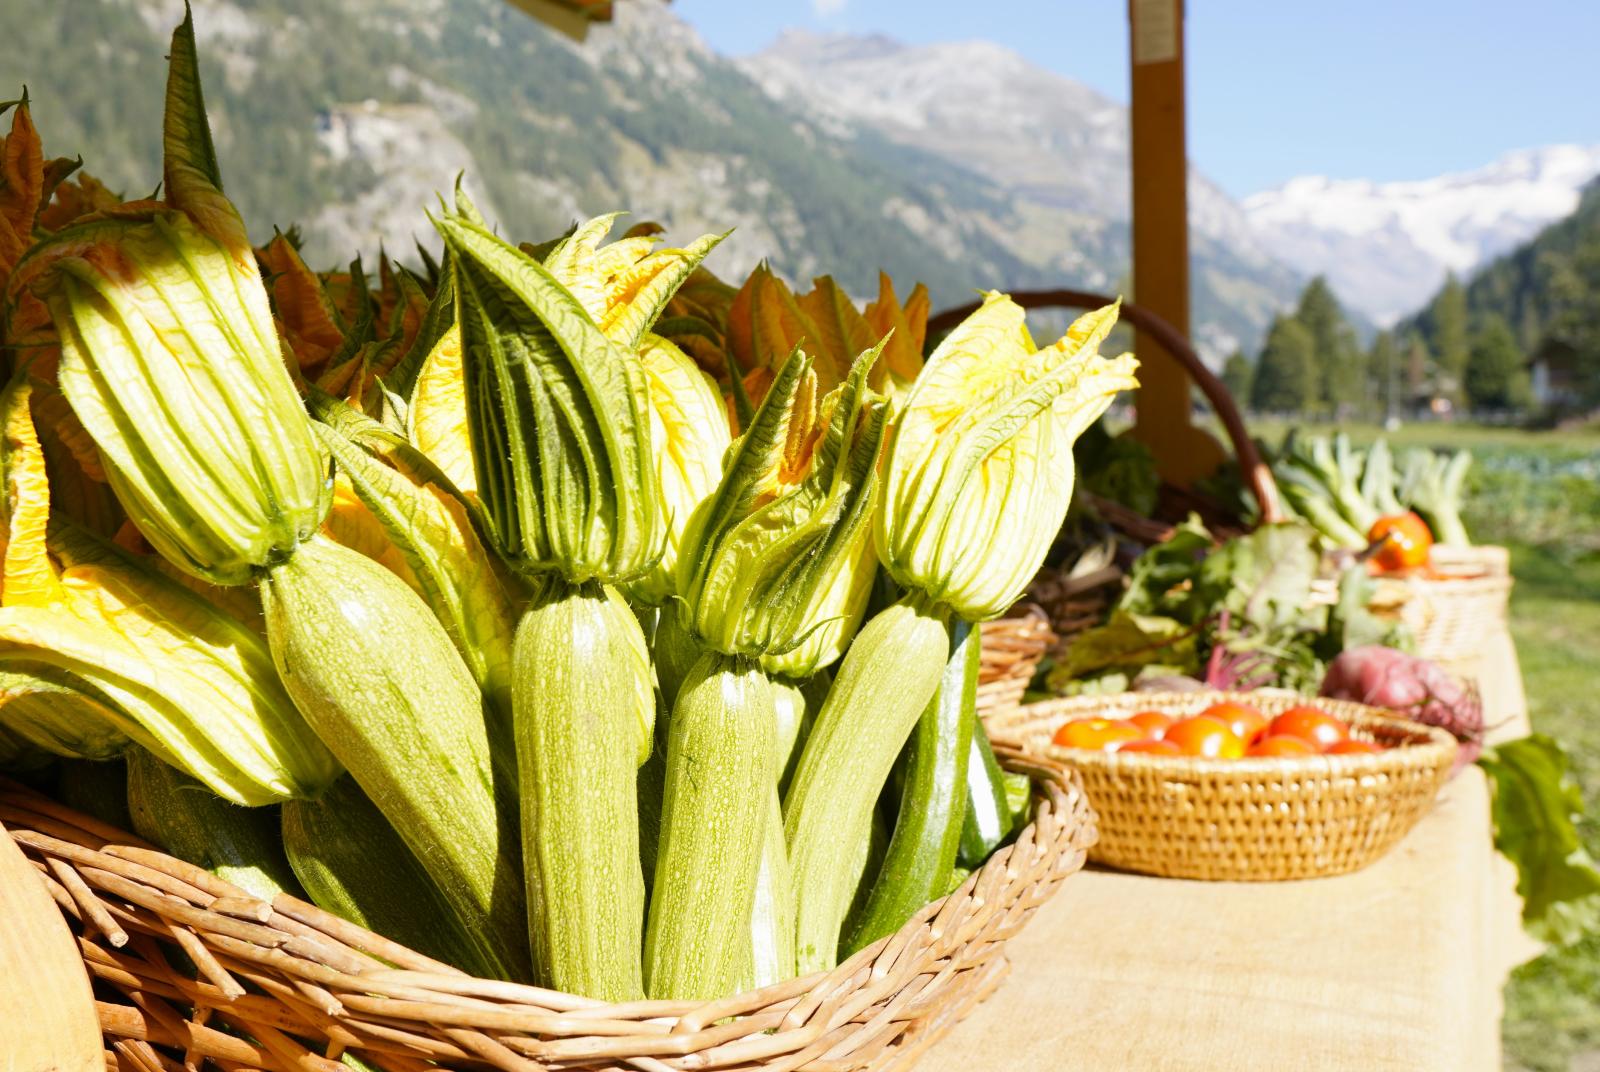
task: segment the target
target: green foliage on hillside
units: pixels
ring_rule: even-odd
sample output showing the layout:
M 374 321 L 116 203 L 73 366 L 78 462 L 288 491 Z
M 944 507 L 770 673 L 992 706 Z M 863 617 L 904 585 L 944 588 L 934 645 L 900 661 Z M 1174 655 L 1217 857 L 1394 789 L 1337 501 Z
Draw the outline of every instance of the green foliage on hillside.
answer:
M 1462 286 L 1452 279 L 1410 323 L 1447 365 L 1446 355 L 1459 355 L 1464 373 L 1471 342 L 1461 353 L 1461 338 L 1482 333 L 1492 317 L 1502 318 L 1522 355 L 1533 354 L 1552 341 L 1568 344 L 1577 351 L 1582 386 L 1591 405 L 1600 401 L 1600 184 L 1587 189 L 1574 214 L 1551 225 L 1523 245 L 1490 263 Z

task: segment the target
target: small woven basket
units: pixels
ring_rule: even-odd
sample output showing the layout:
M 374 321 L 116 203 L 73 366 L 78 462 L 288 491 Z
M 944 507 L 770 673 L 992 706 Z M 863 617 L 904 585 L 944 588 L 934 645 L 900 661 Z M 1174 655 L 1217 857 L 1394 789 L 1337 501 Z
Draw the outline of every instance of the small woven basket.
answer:
M 1044 610 L 1032 603 L 1018 603 L 1002 618 L 983 623 L 981 627 L 980 662 L 976 704 L 980 714 L 987 717 L 1016 710 L 1021 704 L 1028 685 L 1037 671 L 1041 660 L 1056 640 Z
M 1416 638 L 1417 654 L 1460 672 L 1473 672 L 1490 638 L 1506 628 L 1509 599 L 1512 585 L 1507 548 L 1494 546 L 1452 547 L 1437 545 L 1430 549 L 1430 568 L 1406 580 L 1414 596 L 1401 606 L 1401 617 Z
M 921 1052 L 995 988 L 1008 969 L 1003 947 L 1066 877 L 1080 869 L 1095 837 L 1095 819 L 1077 776 L 1056 762 L 997 745 L 1003 763 L 1035 779 L 1034 820 L 953 893 L 919 911 L 901 930 L 860 951 L 832 970 L 709 1003 L 649 1001 L 612 1005 L 534 987 L 473 978 L 284 894 L 267 903 L 199 869 L 23 787 L 0 779 L 0 816 L 71 924 L 96 992 L 108 1068 L 120 1072 L 350 1072 L 338 1059 L 348 1053 L 385 1072 L 416 1072 L 435 1067 L 533 1072 L 570 1069 L 783 1071 L 802 1068 L 843 1072 L 909 1068 Z
M 1062 723 L 1080 717 L 1121 718 L 1145 709 L 1188 717 L 1223 699 L 1249 703 L 1270 717 L 1306 700 L 1287 692 L 1201 693 L 1126 693 L 1102 697 L 1079 697 L 1029 705 L 1012 717 L 988 724 L 992 737 L 1010 740 L 1034 754 L 1064 761 L 1079 771 L 1099 818 L 1100 838 L 1090 855 L 1094 861 L 1118 868 L 1174 878 L 1241 881 L 1269 881 L 1318 877 L 1358 870 L 1382 856 L 1427 812 L 1450 771 L 1457 744 L 1445 731 L 1406 721 L 1356 703 L 1319 699 L 1315 705 L 1352 725 L 1353 736 L 1389 746 L 1383 753 L 1352 755 L 1225 759 L 1100 752 L 1061 748 L 1050 741 Z

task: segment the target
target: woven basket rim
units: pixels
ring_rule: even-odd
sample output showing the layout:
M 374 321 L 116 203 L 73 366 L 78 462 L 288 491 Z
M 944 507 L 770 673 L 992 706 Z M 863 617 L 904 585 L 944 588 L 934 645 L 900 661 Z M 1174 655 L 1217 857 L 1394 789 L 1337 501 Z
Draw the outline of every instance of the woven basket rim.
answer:
M 0 776 L 0 819 L 36 868 L 76 930 L 90 976 L 127 994 L 136 976 L 143 994 L 195 1008 L 190 1035 L 206 1033 L 198 1009 L 263 1036 L 289 1018 L 335 1058 L 345 1050 L 384 1055 L 398 1069 L 412 1069 L 423 1059 L 526 1072 L 531 1068 L 791 1069 L 816 1060 L 840 1069 L 899 1068 L 993 989 L 1005 972 L 1003 944 L 1084 860 L 1096 837 L 1096 820 L 1078 773 L 1065 765 L 1000 743 L 997 758 L 1033 779 L 1035 809 L 1028 824 L 949 894 L 919 909 L 901 929 L 844 959 L 836 968 L 709 1002 L 651 1000 L 612 1004 L 524 984 L 478 979 L 416 953 L 284 893 L 267 902 L 19 784 Z M 121 1039 L 139 1039 L 181 1013 L 153 1017 L 135 1008 L 99 1001 L 103 1029 Z M 200 969 L 198 979 L 182 978 L 163 960 L 117 960 L 179 937 L 178 944 Z M 289 1039 L 298 1061 L 274 1051 L 266 1069 L 338 1068 Z M 397 1054 L 370 1040 L 397 1038 L 396 1031 L 430 1047 Z M 366 1045 L 335 1043 L 335 1036 L 368 1040 Z M 259 988 L 247 996 L 239 978 Z
M 1314 705 L 1351 724 L 1367 730 L 1380 729 L 1412 738 L 1401 746 L 1370 754 L 1355 754 L 1225 758 L 1097 751 L 1046 743 L 1046 754 L 1072 766 L 1104 769 L 1110 773 L 1123 769 L 1149 770 L 1169 775 L 1237 773 L 1242 780 L 1255 780 L 1261 776 L 1334 771 L 1380 772 L 1411 766 L 1430 767 L 1452 761 L 1458 744 L 1447 731 L 1403 718 L 1392 711 L 1352 701 L 1307 697 L 1289 690 L 1263 689 L 1248 691 L 1208 690 L 1110 694 L 1118 698 L 1137 696 L 1155 711 L 1168 707 L 1191 708 L 1195 715 L 1211 704 L 1230 701 L 1275 706 L 1287 700 Z M 996 734 L 1031 746 L 1042 730 L 1020 738 L 1011 737 L 1011 728 L 1067 713 L 1090 711 L 1105 705 L 1106 696 L 1064 697 L 1026 706 Z
M 1286 689 L 1252 691 L 1128 692 L 1051 700 L 995 720 L 993 736 L 1078 769 L 1100 817 L 1100 837 L 1090 859 L 1122 869 L 1174 878 L 1233 881 L 1269 881 L 1339 875 L 1368 865 L 1389 850 L 1431 807 L 1452 766 L 1458 747 L 1447 731 L 1419 724 L 1366 704 L 1302 696 Z M 1144 708 L 1188 716 L 1222 700 L 1249 702 L 1268 715 L 1308 702 L 1352 723 L 1357 735 L 1400 744 L 1379 753 L 1226 759 L 1091 751 L 1059 747 L 1050 739 L 1059 723 L 1076 716 L 1124 717 Z

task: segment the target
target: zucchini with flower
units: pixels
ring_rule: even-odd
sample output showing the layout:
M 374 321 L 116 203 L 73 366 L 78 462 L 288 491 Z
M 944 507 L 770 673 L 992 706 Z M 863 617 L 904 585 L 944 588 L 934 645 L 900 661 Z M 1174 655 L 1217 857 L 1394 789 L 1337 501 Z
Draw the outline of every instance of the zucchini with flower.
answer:
M 801 973 L 833 966 L 845 917 L 863 866 L 858 848 L 868 839 L 872 808 L 900 748 L 933 699 L 951 654 L 951 618 L 975 622 L 999 616 L 1018 598 L 1042 561 L 1069 505 L 1074 474 L 1071 445 L 1104 412 L 1117 392 L 1136 386 L 1132 355 L 1106 360 L 1097 351 L 1117 319 L 1114 306 L 1084 315 L 1056 343 L 1038 350 L 1027 333 L 1022 308 L 1003 295 L 989 293 L 982 306 L 949 334 L 927 361 L 896 416 L 885 465 L 874 539 L 883 568 L 907 594 L 864 625 L 843 661 L 803 752 L 783 809 L 796 893 L 796 946 Z M 944 831 L 928 831 L 941 855 L 955 856 Z M 942 888 L 950 873 L 948 864 L 924 872 Z M 930 885 L 924 901 L 944 891 Z M 898 683 L 886 695 L 882 682 Z
M 720 486 L 691 524 L 680 565 L 683 625 L 705 652 L 688 674 L 669 720 L 662 832 L 646 945 L 646 977 L 652 997 L 709 998 L 734 990 L 746 944 L 755 981 L 771 982 L 794 974 L 786 854 L 778 837 L 780 746 L 771 672 L 804 679 L 839 658 L 863 615 L 875 567 L 871 542 L 871 514 L 887 406 L 866 384 L 882 344 L 860 354 L 847 378 L 820 400 L 811 358 L 798 349 L 784 362 L 745 434 L 735 444 Z M 761 934 L 751 927 L 764 862 L 766 871 Z
M 462 347 L 463 380 L 477 489 L 493 544 L 510 567 L 535 585 L 537 593 L 518 624 L 513 647 L 513 722 L 516 740 L 529 934 L 540 983 L 600 999 L 625 1001 L 644 995 L 641 960 L 645 898 L 638 843 L 636 771 L 652 751 L 654 709 L 650 662 L 642 628 L 614 586 L 642 577 L 659 563 L 667 543 L 659 481 L 651 449 L 647 380 L 637 346 L 677 285 L 716 240 L 647 268 L 628 255 L 610 260 L 596 246 L 611 220 L 593 221 L 552 249 L 543 263 L 492 234 L 459 192 L 456 208 L 436 221 L 449 253 Z M 635 269 L 612 295 L 602 284 L 631 262 Z
M 509 975 L 527 975 L 514 838 L 503 833 L 495 809 L 489 749 L 480 690 L 437 619 L 407 585 L 375 563 L 319 534 L 331 487 L 328 462 L 290 377 L 257 263 L 238 213 L 223 194 L 201 99 L 191 20 L 187 16 L 173 36 L 164 137 L 164 200 L 132 203 L 58 231 L 24 257 L 8 284 L 13 296 L 22 288 L 46 303 L 60 341 L 59 385 L 104 460 L 112 488 L 146 541 L 174 566 L 208 583 L 259 586 L 268 646 L 284 688 L 305 720 L 428 867 L 459 916 L 486 947 L 508 957 Z

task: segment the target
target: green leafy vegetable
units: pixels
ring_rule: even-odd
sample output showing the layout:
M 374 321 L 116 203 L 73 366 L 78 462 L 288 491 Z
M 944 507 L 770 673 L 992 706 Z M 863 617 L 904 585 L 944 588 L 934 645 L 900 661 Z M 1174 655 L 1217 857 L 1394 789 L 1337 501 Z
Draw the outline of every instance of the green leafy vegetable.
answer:
M 1523 898 L 1524 926 L 1537 938 L 1558 945 L 1568 945 L 1600 927 L 1600 871 L 1583 846 L 1574 821 L 1583 809 L 1580 789 L 1569 775 L 1569 758 L 1559 743 L 1546 735 L 1536 734 L 1486 750 L 1478 762 L 1491 779 L 1495 847 L 1518 868 L 1518 892 Z

